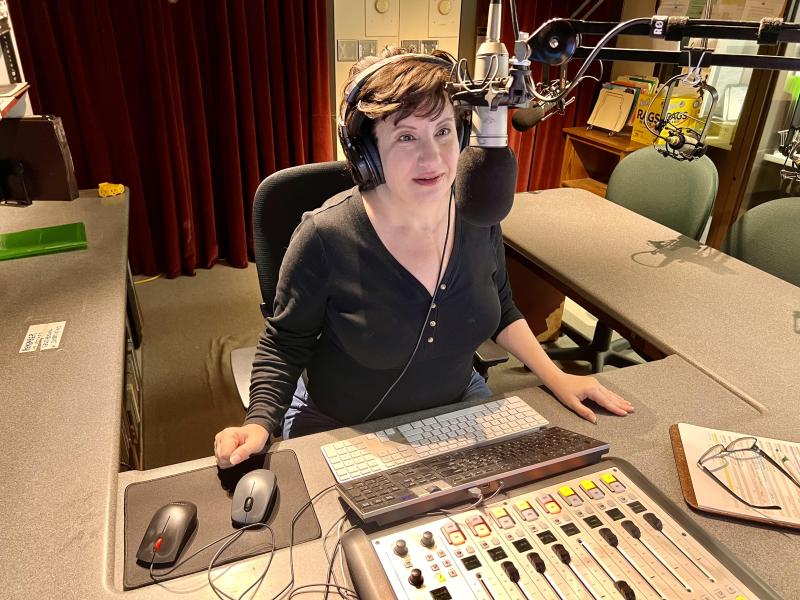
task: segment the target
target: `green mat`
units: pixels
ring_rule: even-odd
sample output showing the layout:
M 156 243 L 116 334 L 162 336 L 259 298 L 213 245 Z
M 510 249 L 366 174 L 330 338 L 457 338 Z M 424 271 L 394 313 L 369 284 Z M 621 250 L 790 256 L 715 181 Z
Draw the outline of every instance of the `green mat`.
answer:
M 61 252 L 70 250 L 83 249 L 87 247 L 86 233 L 84 223 L 79 222 L 63 225 L 6 233 L 0 233 L 0 260 L 5 260 L 29 256 Z

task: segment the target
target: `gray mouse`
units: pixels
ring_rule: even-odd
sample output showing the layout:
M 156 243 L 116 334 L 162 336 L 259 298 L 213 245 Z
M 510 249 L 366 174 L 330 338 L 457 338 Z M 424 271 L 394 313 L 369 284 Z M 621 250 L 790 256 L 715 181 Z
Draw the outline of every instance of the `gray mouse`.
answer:
M 275 474 L 271 471 L 266 469 L 258 469 L 245 474 L 236 485 L 231 506 L 231 519 L 235 527 L 240 527 L 259 522 L 266 522 L 274 502 L 277 490 L 277 483 Z

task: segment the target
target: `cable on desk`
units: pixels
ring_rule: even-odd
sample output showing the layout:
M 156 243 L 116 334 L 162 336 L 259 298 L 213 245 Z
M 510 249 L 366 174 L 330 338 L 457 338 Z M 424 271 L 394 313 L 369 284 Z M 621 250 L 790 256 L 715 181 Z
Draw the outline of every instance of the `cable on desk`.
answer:
M 207 571 L 207 576 L 209 585 L 216 596 L 222 600 L 242 600 L 253 587 L 257 591 L 267 574 L 271 565 L 274 556 L 275 536 L 274 531 L 267 525 L 260 523 L 255 523 L 250 525 L 245 526 L 237 531 L 232 538 L 225 543 L 215 554 L 210 561 Z M 246 529 L 251 528 L 251 525 L 261 526 L 270 533 L 270 542 L 269 557 L 267 563 L 259 577 L 255 580 L 235 599 L 217 587 L 212 580 L 212 571 L 217 560 L 225 550 L 237 541 L 243 534 Z
M 155 583 L 160 583 L 166 580 L 162 578 L 156 578 L 156 576 L 162 577 L 168 575 L 205 550 L 218 543 L 226 539 L 241 533 L 242 530 L 256 527 L 257 526 L 264 525 L 260 523 L 245 526 L 241 529 L 221 537 L 207 544 L 193 553 L 185 557 L 167 570 L 156 574 L 153 571 L 154 567 L 155 551 L 154 554 L 153 559 L 150 563 L 149 573 L 151 580 Z
M 300 516 L 307 508 L 311 506 L 313 502 L 326 493 L 337 488 L 335 484 L 325 488 L 313 496 L 301 507 L 297 511 L 292 519 L 290 530 L 289 559 L 290 567 L 290 581 L 271 600 L 277 600 L 285 595 L 288 591 L 290 596 L 299 590 L 304 590 L 310 587 L 318 587 L 325 586 L 325 590 L 331 587 L 340 587 L 353 595 L 353 597 L 357 597 L 356 591 L 342 586 L 334 586 L 323 583 L 319 584 L 311 584 L 300 586 L 297 588 L 293 588 L 294 582 L 294 570 L 293 553 L 295 525 Z

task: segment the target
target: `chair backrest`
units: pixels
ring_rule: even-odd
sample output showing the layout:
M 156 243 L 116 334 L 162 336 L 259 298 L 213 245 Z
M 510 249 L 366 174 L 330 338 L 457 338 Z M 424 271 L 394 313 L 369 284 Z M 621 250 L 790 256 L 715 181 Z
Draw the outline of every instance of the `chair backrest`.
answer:
M 770 201 L 752 208 L 739 218 L 728 233 L 723 244 L 724 252 L 795 285 L 800 287 L 800 197 L 788 197 Z
M 261 182 L 255 194 L 253 208 L 253 222 L 255 258 L 262 298 L 262 312 L 266 319 L 272 312 L 280 266 L 292 235 L 299 223 L 303 214 L 320 206 L 329 198 L 353 186 L 353 179 L 344 161 L 336 161 L 295 166 L 273 173 Z
M 691 161 L 679 161 L 662 155 L 654 147 L 650 146 L 633 152 L 622 160 L 613 171 L 608 186 L 606 197 L 613 202 L 696 240 L 701 236 L 713 208 L 718 188 L 718 175 L 716 167 L 707 156 Z

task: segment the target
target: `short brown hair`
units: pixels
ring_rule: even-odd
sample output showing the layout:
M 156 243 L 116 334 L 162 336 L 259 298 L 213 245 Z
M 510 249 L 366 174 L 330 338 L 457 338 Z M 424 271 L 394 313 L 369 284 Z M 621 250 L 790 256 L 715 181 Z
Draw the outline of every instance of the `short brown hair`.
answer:
M 389 64 L 375 72 L 364 84 L 355 100 L 355 108 L 366 117 L 358 135 L 370 135 L 374 140 L 374 122 L 392 116 L 395 123 L 411 115 L 417 115 L 427 118 L 437 118 L 451 101 L 444 84 L 450 79 L 450 69 L 445 66 L 410 58 Z M 340 114 L 346 117 L 345 125 L 349 129 L 355 116 L 354 109 L 345 115 L 347 95 L 359 73 L 383 59 L 410 52 L 406 49 L 387 45 L 379 57 L 367 57 L 356 63 L 350 70 L 349 76 L 340 105 Z M 435 51 L 431 55 L 450 60 L 454 60 L 447 52 Z

